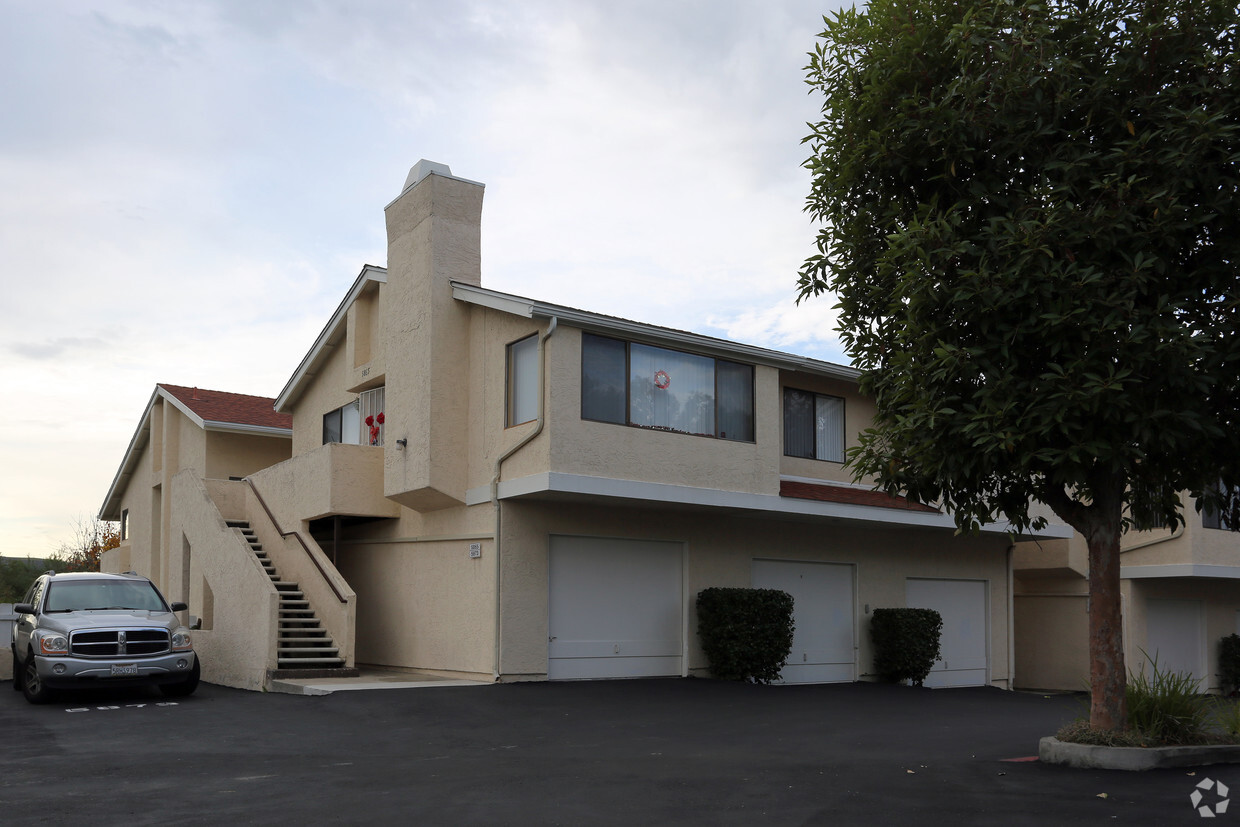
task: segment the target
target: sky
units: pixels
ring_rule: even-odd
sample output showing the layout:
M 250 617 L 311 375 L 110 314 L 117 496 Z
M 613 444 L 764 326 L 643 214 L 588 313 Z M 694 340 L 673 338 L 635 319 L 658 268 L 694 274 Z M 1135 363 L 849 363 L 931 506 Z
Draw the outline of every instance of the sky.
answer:
M 0 556 L 44 557 L 72 539 L 77 522 L 96 516 L 157 382 L 276 397 L 364 265 L 387 263 L 383 208 L 398 195 L 410 167 L 421 158 L 448 164 L 454 175 L 484 183 L 482 284 L 489 289 L 843 363 L 829 295 L 795 304 L 798 267 L 812 252 L 816 227 L 803 210 L 810 183 L 801 142 L 821 105 L 804 81 L 804 67 L 833 0 L 364 0 L 200 0 L 190 3 L 155 0 L 0 1 L 0 276 L 4 308 L 0 346 Z

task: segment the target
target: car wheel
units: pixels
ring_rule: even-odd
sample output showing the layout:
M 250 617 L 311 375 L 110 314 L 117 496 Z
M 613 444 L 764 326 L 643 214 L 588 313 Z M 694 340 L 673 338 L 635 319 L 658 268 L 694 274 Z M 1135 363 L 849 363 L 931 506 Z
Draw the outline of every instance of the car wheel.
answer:
M 180 682 L 160 685 L 159 689 L 165 697 L 185 697 L 191 695 L 196 689 L 200 680 L 200 664 L 197 655 L 188 678 Z
M 28 701 L 33 704 L 43 704 L 49 702 L 53 696 L 53 690 L 44 683 L 38 673 L 36 660 L 32 652 L 28 654 L 27 661 L 21 669 L 23 693 Z

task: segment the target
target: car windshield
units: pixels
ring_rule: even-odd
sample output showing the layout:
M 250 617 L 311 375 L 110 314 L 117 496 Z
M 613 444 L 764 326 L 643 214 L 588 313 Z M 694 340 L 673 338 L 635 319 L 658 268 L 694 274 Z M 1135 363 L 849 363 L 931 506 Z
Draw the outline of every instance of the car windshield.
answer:
M 95 609 L 122 609 L 160 611 L 167 610 L 162 598 L 150 583 L 124 580 L 107 580 L 85 581 L 49 582 L 44 605 L 44 612 L 60 612 Z

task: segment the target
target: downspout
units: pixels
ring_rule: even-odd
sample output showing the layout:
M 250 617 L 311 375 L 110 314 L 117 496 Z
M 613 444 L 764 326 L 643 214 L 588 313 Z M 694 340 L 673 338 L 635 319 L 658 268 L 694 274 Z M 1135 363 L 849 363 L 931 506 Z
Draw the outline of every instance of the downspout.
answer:
M 490 486 L 490 497 L 494 512 L 494 530 L 493 549 L 495 584 L 493 680 L 497 683 L 500 678 L 502 587 L 502 576 L 500 558 L 501 536 L 501 506 L 498 494 L 498 487 L 503 463 L 542 432 L 545 424 L 546 366 L 546 342 L 554 333 L 558 325 L 558 318 L 552 316 L 546 332 L 539 337 L 538 348 L 539 377 L 538 412 L 535 428 L 496 459 Z
M 1014 690 L 1015 670 L 1014 595 L 1014 552 L 1016 548 L 1016 542 L 1011 542 L 1007 550 L 1007 631 L 1008 691 Z

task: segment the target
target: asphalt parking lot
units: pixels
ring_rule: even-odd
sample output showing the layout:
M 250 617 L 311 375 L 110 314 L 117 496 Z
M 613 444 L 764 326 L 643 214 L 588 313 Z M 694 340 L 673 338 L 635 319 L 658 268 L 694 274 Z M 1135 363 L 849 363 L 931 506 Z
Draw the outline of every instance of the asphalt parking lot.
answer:
M 243 692 L 204 684 L 196 695 L 170 703 L 148 690 L 66 696 L 57 704 L 35 708 L 7 688 L 0 692 L 0 724 L 7 746 L 0 761 L 0 810 L 7 824 L 314 824 L 415 823 L 440 825 L 801 824 L 1155 824 L 1200 823 L 1189 796 L 1206 777 L 1240 790 L 1240 766 L 1132 773 L 1072 770 L 1027 760 L 1036 754 L 1038 740 L 1081 712 L 1080 699 L 986 689 L 930 690 L 871 684 L 769 687 L 691 679 L 522 684 L 348 692 L 316 697 Z M 1217 807 L 1217 786 L 1205 803 Z

